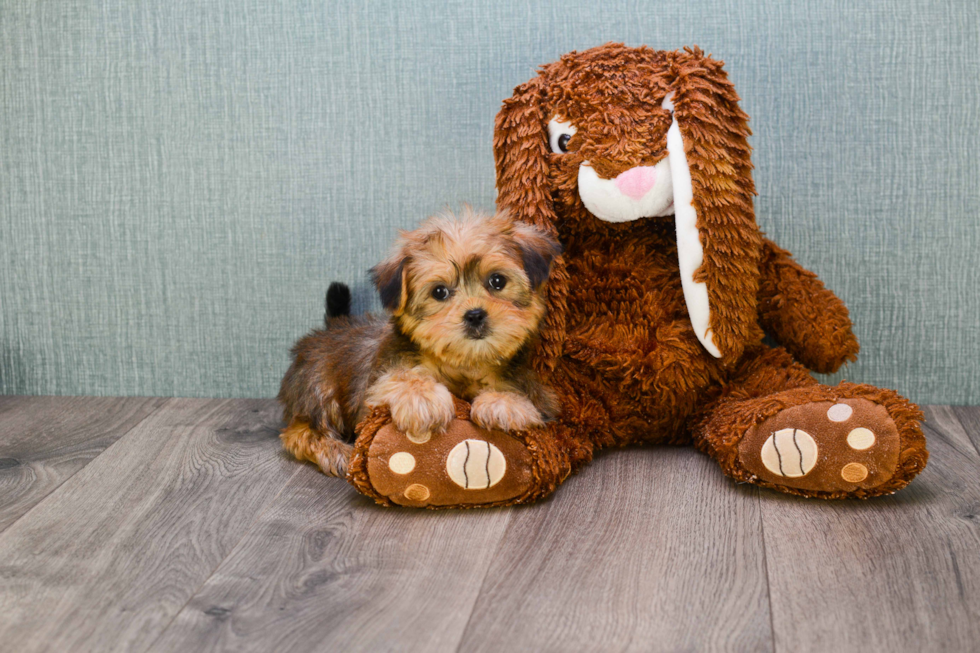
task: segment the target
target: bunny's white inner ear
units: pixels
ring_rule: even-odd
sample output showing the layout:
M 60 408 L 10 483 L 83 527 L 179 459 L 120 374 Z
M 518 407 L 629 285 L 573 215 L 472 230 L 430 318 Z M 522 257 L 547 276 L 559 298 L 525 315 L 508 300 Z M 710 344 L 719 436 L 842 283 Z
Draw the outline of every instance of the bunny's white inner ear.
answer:
M 710 328 L 710 307 L 706 283 L 694 281 L 694 274 L 702 264 L 704 255 L 697 226 L 697 216 L 693 204 L 693 187 L 681 133 L 675 116 L 672 100 L 673 93 L 668 93 L 661 106 L 671 112 L 672 122 L 667 134 L 667 147 L 673 185 L 673 192 L 677 247 L 682 287 L 689 316 L 697 338 L 712 357 L 721 358 L 721 352 L 714 343 Z

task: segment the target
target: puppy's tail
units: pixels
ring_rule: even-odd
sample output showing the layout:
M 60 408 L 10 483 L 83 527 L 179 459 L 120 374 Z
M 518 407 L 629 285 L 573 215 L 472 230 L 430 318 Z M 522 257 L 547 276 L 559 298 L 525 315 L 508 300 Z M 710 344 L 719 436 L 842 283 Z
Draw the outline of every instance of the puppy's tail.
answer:
M 329 323 L 331 319 L 339 317 L 349 316 L 351 307 L 351 295 L 349 287 L 343 283 L 333 282 L 328 288 L 325 300 L 325 323 Z

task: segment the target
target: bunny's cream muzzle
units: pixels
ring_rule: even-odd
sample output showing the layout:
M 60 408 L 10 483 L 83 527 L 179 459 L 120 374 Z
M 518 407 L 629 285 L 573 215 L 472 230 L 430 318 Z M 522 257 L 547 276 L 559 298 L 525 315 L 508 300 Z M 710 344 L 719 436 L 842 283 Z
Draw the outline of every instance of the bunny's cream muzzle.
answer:
M 673 192 L 669 159 L 664 159 L 653 166 L 639 166 L 626 170 L 614 179 L 602 179 L 587 160 L 579 166 L 578 179 L 579 195 L 587 209 L 596 217 L 607 222 L 619 223 L 637 220 L 642 218 L 667 216 L 673 213 Z

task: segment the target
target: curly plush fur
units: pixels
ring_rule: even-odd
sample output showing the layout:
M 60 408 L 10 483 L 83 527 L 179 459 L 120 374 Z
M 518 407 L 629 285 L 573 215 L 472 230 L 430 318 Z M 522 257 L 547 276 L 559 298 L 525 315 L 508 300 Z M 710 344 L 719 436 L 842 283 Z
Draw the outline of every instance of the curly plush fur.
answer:
M 566 251 L 553 265 L 545 318 L 533 364 L 561 398 L 562 416 L 552 424 L 520 436 L 535 444 L 533 482 L 510 503 L 529 501 L 551 492 L 567 475 L 589 461 L 598 448 L 643 443 L 693 444 L 714 458 L 730 477 L 794 494 L 824 498 L 868 497 L 900 490 L 925 466 L 927 458 L 919 408 L 892 391 L 859 384 L 820 385 L 808 371 L 831 372 L 857 357 L 858 346 L 845 305 L 814 276 L 761 233 L 754 219 L 748 120 L 720 63 L 696 49 L 668 52 L 612 44 L 568 54 L 516 90 L 497 116 L 494 141 L 499 207 L 558 236 Z M 640 196 L 644 182 L 637 170 L 648 179 L 673 177 L 677 207 L 660 214 L 614 221 L 597 218 L 583 199 L 585 181 Z M 812 434 L 792 425 L 790 438 L 811 438 L 825 485 L 803 488 L 798 480 L 763 463 L 785 415 L 802 415 Z M 838 429 L 872 430 L 882 453 L 843 444 Z M 385 417 L 376 415 L 362 430 L 357 446 L 365 452 Z M 761 442 L 769 435 L 768 452 L 739 446 L 751 436 Z M 352 481 L 363 490 L 371 481 L 352 469 Z M 766 331 L 783 346 L 772 349 L 761 342 Z M 707 320 L 702 334 L 692 328 L 696 314 Z M 479 505 L 479 495 L 459 500 L 459 506 Z M 685 280 L 684 259 L 697 263 Z M 680 245 L 682 228 L 696 236 Z M 682 212 L 697 219 L 682 223 Z M 845 413 L 852 423 L 837 424 Z M 686 201 L 675 189 L 691 193 Z

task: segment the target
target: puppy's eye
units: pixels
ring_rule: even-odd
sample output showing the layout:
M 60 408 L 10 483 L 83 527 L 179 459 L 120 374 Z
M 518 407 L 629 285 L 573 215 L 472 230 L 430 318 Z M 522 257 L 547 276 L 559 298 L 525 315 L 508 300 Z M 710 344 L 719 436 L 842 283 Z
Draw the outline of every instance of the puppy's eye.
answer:
M 494 273 L 489 276 L 488 280 L 488 284 L 491 289 L 498 291 L 502 290 L 506 286 L 507 280 L 504 276 L 498 273 Z
M 450 291 L 447 287 L 443 285 L 439 285 L 432 289 L 431 293 L 431 297 L 438 301 L 444 301 L 448 299 L 450 295 Z
M 565 153 L 568 151 L 568 143 L 577 130 L 570 122 L 564 122 L 557 119 L 559 118 L 554 118 L 548 123 L 549 140 L 551 151 L 558 154 Z

